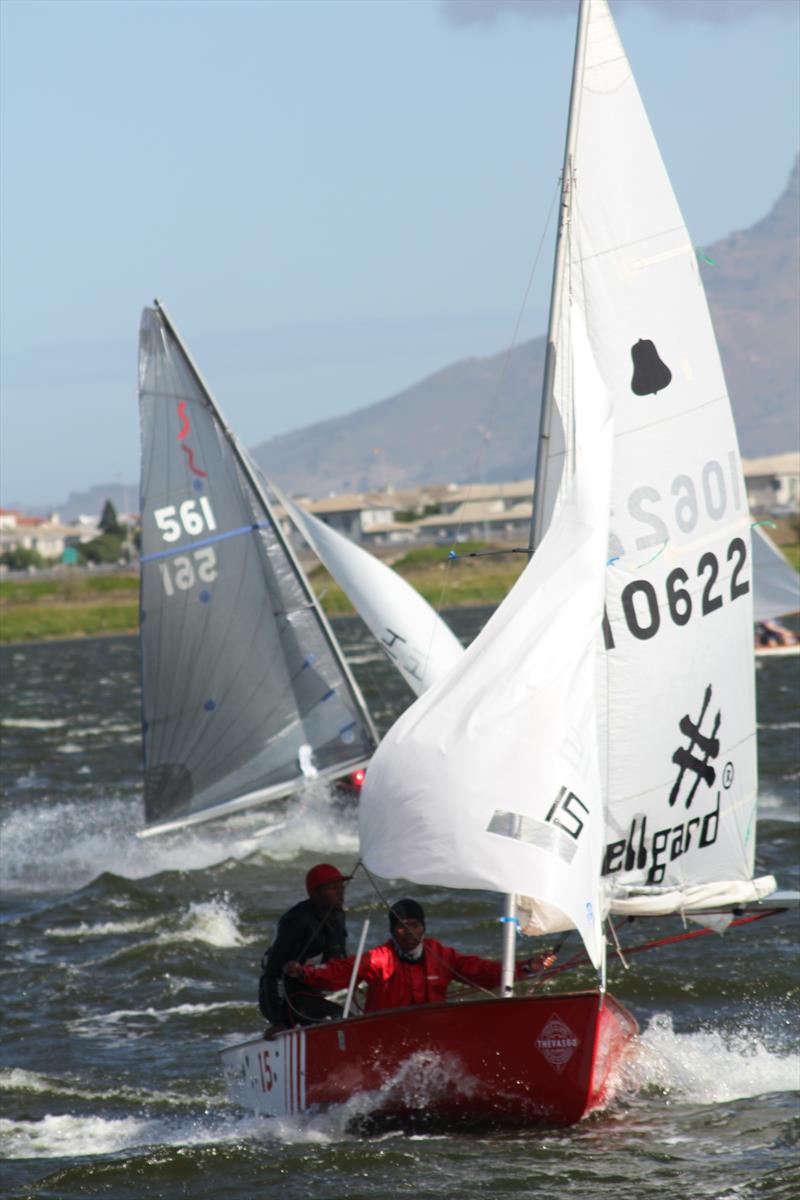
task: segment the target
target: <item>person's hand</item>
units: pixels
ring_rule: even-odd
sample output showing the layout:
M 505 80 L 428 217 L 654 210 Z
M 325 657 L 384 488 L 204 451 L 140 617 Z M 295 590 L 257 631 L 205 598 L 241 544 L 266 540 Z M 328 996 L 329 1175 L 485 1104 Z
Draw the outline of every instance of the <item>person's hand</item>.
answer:
M 552 952 L 547 953 L 519 962 L 520 973 L 525 976 L 531 975 L 547 969 L 555 963 L 556 959 L 556 955 Z
M 283 966 L 283 974 L 296 979 L 302 978 L 303 974 L 303 965 L 297 961 L 290 961 Z

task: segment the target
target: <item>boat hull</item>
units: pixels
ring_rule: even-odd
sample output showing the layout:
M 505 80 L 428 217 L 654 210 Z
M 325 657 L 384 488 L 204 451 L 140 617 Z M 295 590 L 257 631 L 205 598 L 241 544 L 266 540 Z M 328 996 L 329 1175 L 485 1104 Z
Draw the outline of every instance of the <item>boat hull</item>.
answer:
M 756 646 L 754 653 L 757 658 L 765 659 L 795 656 L 800 655 L 800 642 L 787 645 Z
M 378 1118 L 567 1125 L 611 1101 L 619 1064 L 638 1028 L 632 1015 L 613 997 L 594 992 L 430 1005 L 382 1012 L 282 1033 L 271 1039 L 256 1038 L 222 1052 L 223 1066 L 231 1100 L 263 1116 L 284 1116 L 356 1101 L 354 1116 L 365 1113 Z

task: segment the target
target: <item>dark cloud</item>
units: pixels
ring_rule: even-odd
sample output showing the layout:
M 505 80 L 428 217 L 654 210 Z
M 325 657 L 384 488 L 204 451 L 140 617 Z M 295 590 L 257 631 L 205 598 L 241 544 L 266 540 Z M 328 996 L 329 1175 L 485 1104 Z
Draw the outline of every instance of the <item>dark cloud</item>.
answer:
M 668 19 L 714 25 L 730 24 L 768 13 L 796 19 L 800 10 L 797 0 L 612 0 L 612 10 L 616 12 L 637 5 L 651 8 L 661 16 Z M 490 25 L 510 14 L 527 19 L 548 19 L 561 16 L 573 17 L 578 0 L 440 0 L 440 9 L 447 23 L 455 26 Z

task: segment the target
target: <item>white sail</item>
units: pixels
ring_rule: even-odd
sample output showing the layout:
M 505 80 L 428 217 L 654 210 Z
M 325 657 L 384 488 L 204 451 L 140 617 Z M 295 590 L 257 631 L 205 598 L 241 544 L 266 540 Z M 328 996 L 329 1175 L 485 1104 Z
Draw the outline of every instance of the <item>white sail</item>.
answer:
M 587 340 L 576 338 L 572 346 L 576 378 L 577 468 L 560 510 L 532 562 L 452 672 L 416 701 L 389 731 L 373 758 L 360 799 L 361 854 L 369 868 L 388 877 L 401 875 L 417 883 L 521 892 L 533 892 L 578 928 L 595 965 L 601 960 L 600 865 L 603 821 L 596 735 L 595 697 L 596 637 L 601 622 L 611 462 L 611 429 L 604 389 L 592 362 Z
M 588 0 L 585 53 L 573 103 L 577 118 L 564 271 L 558 284 L 584 311 L 593 353 L 611 398 L 615 428 L 614 459 L 602 666 L 600 746 L 607 819 L 604 871 L 611 895 L 670 893 L 677 897 L 699 884 L 743 883 L 752 877 L 757 779 L 752 641 L 752 569 L 749 516 L 735 429 L 696 258 L 606 1 Z M 562 492 L 569 479 L 576 424 L 568 346 L 574 333 L 566 304 L 557 333 L 555 392 L 568 453 L 552 464 L 551 482 L 563 469 Z
M 289 516 L 314 552 L 341 586 L 389 659 L 418 696 L 459 661 L 464 652 L 461 643 L 441 618 L 416 590 L 391 568 L 311 514 L 301 509 L 276 490 Z
M 752 530 L 754 596 L 753 601 L 755 621 L 769 620 L 800 611 L 800 575 L 790 564 L 768 536 L 756 525 Z

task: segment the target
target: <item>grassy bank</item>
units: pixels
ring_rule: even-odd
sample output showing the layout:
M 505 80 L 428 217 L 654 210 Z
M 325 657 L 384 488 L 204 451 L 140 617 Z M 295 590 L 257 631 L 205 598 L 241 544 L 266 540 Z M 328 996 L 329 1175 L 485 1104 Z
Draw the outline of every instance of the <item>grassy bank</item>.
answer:
M 51 579 L 17 579 L 0 581 L 0 644 L 107 634 L 135 633 L 138 629 L 138 576 L 134 573 L 94 576 L 84 570 Z M 435 608 L 498 603 L 510 588 L 525 564 L 525 556 L 512 555 L 474 559 L 447 560 L 447 551 L 438 547 L 411 551 L 392 564 Z M 327 615 L 349 615 L 355 612 L 348 598 L 321 565 L 309 569 L 310 581 Z M 476 547 L 471 544 L 459 548 L 462 555 Z
M 93 575 L 89 571 L 74 569 L 68 573 L 47 579 L 8 579 L 0 581 L 0 642 L 6 643 L 135 632 L 138 628 L 138 576 L 135 572 Z
M 110 634 L 135 633 L 138 629 L 138 575 L 134 571 L 94 575 L 86 570 L 74 570 L 54 578 L 0 580 L 0 642 L 7 643 Z M 527 562 L 526 555 L 507 553 L 470 558 L 470 552 L 496 548 L 479 542 L 459 545 L 457 559 L 449 559 L 446 547 L 415 548 L 386 560 L 436 609 L 498 604 L 516 580 Z M 309 579 L 327 615 L 349 615 L 354 611 L 350 601 L 322 566 L 309 568 Z M 800 570 L 800 549 L 797 522 L 779 518 L 765 528 L 795 569 Z

